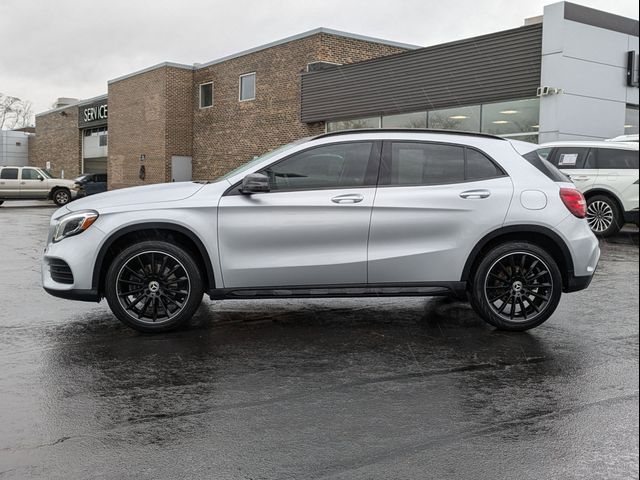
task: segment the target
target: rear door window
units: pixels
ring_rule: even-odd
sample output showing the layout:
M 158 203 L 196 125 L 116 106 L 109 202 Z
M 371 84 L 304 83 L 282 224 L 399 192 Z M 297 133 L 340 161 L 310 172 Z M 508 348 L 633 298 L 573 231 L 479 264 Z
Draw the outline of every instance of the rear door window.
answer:
M 552 164 L 561 169 L 583 169 L 596 168 L 595 163 L 593 160 L 593 155 L 590 154 L 590 149 L 586 147 L 561 147 L 556 149 L 551 158 Z
M 17 180 L 18 178 L 18 169 L 16 168 L 4 168 L 0 173 L 0 179 L 13 180 Z
M 639 164 L 638 151 L 615 149 L 606 149 L 597 149 L 597 166 L 601 169 L 639 169 Z

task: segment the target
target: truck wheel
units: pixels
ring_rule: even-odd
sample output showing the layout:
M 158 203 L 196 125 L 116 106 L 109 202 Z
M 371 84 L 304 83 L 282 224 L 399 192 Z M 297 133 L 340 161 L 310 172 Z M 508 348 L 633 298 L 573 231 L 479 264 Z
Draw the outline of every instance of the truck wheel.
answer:
M 120 252 L 111 264 L 107 273 L 105 283 L 105 296 L 112 311 L 117 318 L 130 327 L 143 332 L 165 332 L 176 328 L 191 318 L 201 303 L 203 296 L 204 286 L 200 271 L 191 254 L 180 247 L 164 241 L 154 240 L 137 243 Z
M 544 250 L 536 245 L 524 242 L 508 242 L 494 248 L 486 254 L 476 269 L 470 285 L 470 298 L 473 309 L 486 321 L 500 330 L 523 331 L 540 325 L 552 315 L 558 305 L 562 292 L 562 279 L 560 271 L 554 259 Z
M 61 188 L 53 191 L 52 197 L 55 204 L 60 207 L 65 205 L 71 201 L 71 195 L 68 189 Z

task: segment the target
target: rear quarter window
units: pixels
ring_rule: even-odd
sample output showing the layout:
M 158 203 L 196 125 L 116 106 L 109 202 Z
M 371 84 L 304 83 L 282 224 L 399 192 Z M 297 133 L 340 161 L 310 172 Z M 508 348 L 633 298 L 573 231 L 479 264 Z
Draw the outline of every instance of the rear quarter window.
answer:
M 556 182 L 572 182 L 569 178 L 548 161 L 540 156 L 535 150 L 521 156 L 538 170 L 553 181 Z
M 639 169 L 639 164 L 638 151 L 615 149 L 597 149 L 597 164 L 599 169 Z

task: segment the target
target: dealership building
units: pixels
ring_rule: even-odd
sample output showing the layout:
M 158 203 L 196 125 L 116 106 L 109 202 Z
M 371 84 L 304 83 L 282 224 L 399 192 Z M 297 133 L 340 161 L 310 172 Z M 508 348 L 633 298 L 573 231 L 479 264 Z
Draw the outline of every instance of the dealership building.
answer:
M 298 138 L 340 129 L 385 127 L 450 129 L 483 132 L 539 143 L 557 140 L 602 139 L 638 132 L 638 21 L 566 2 L 547 5 L 542 16 L 526 20 L 522 27 L 434 46 L 420 47 L 321 28 L 203 64 L 188 65 L 164 63 L 108 81 L 106 95 L 66 104 L 36 115 L 36 135 L 31 140 L 29 162 L 70 178 L 85 172 L 108 172 L 109 188 L 170 181 L 212 179 L 262 153 Z

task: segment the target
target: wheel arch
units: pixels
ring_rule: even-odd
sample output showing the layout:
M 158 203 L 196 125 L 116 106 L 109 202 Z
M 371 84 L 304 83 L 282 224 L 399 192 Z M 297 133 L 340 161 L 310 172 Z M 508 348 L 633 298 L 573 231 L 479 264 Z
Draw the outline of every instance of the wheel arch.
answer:
M 104 289 L 104 281 L 108 267 L 108 261 L 113 258 L 121 249 L 123 245 L 127 245 L 136 240 L 164 240 L 177 238 L 181 240 L 180 245 L 185 247 L 200 258 L 195 259 L 199 265 L 205 281 L 205 291 L 210 291 L 215 288 L 215 278 L 210 257 L 207 250 L 199 236 L 189 229 L 181 225 L 168 222 L 147 222 L 124 227 L 111 234 L 101 247 L 96 258 L 94 265 L 92 279 L 92 287 L 102 296 Z
M 568 287 L 569 281 L 573 276 L 574 270 L 573 260 L 569 249 L 560 236 L 548 228 L 540 226 L 524 225 L 517 225 L 500 228 L 486 235 L 474 247 L 468 257 L 462 272 L 461 281 L 467 282 L 485 252 L 498 245 L 510 241 L 524 241 L 535 244 L 546 249 L 556 262 L 561 271 L 564 290 Z

